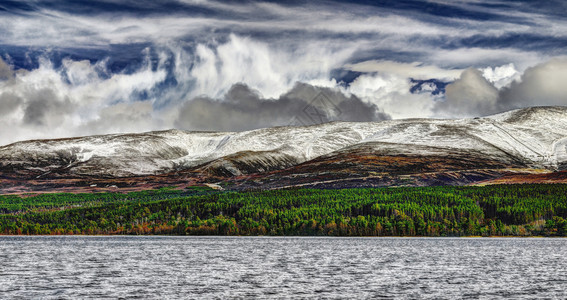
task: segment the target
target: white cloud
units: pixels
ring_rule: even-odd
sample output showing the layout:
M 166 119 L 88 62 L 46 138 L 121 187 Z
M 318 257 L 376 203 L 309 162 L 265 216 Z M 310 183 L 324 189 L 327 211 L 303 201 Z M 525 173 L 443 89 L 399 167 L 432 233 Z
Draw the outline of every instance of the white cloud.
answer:
M 439 115 L 448 116 L 475 116 L 492 114 L 513 109 L 532 106 L 567 106 L 567 62 L 567 57 L 556 57 L 547 62 L 528 68 L 519 77 L 514 71 L 513 66 L 504 66 L 500 69 L 496 68 L 483 77 L 481 71 L 474 69 L 470 69 L 464 72 L 460 78 L 446 87 L 446 101 L 438 103 L 435 109 Z M 513 78 L 514 80 L 499 88 L 503 83 L 499 80 L 509 81 Z M 492 79 L 492 82 L 486 78 Z
M 95 63 L 65 59 L 57 69 L 46 57 L 40 59 L 38 68 L 28 71 L 15 71 L 0 59 L 0 109 L 3 114 L 0 124 L 0 144 L 31 138 L 49 138 L 90 134 L 167 129 L 179 124 L 192 128 L 207 129 L 191 120 L 179 120 L 179 114 L 197 119 L 196 107 L 232 112 L 230 116 L 219 116 L 219 121 L 226 129 L 237 123 L 240 129 L 250 127 L 240 121 L 254 118 L 249 112 L 226 106 L 226 96 L 236 84 L 242 84 L 262 95 L 253 101 L 234 101 L 238 104 L 249 103 L 260 104 L 282 98 L 300 82 L 327 88 L 360 98 L 365 104 L 377 106 L 376 114 L 386 113 L 394 118 L 476 116 L 522 105 L 565 104 L 565 58 L 537 65 L 548 57 L 546 53 L 512 48 L 441 48 L 429 39 L 480 35 L 488 24 L 471 21 L 451 20 L 452 25 L 386 13 L 323 9 L 316 13 L 276 4 L 254 3 L 236 7 L 243 14 L 269 13 L 273 18 L 269 20 L 250 18 L 238 21 L 213 17 L 186 17 L 178 15 L 162 15 L 138 17 L 111 15 L 80 16 L 54 11 L 39 11 L 27 15 L 0 17 L 0 43 L 19 45 L 77 47 L 106 47 L 110 44 L 152 43 L 159 62 L 151 62 L 148 56 L 138 69 L 128 73 L 111 74 L 104 59 Z M 446 100 L 431 94 L 435 87 L 423 85 L 419 94 L 411 94 L 412 83 L 409 78 L 424 79 L 457 80 L 447 87 Z M 272 105 L 250 122 L 267 126 L 281 123 Z M 344 69 L 364 73 L 348 84 L 336 82 L 342 78 L 332 78 L 333 71 Z M 401 50 L 416 52 L 401 59 L 379 60 L 367 59 L 383 52 L 394 53 Z M 231 11 L 231 4 L 200 2 L 196 4 Z M 489 33 L 496 36 L 512 31 L 510 23 L 500 26 Z M 248 31 L 253 29 L 266 35 L 261 38 L 226 32 Z M 203 38 L 194 44 L 182 40 L 187 36 Z M 164 83 L 172 76 L 176 83 L 170 86 Z M 482 70 L 462 70 L 471 66 Z M 358 57 L 367 57 L 356 64 Z M 521 25 L 516 31 L 525 32 Z
M 534 51 L 522 50 L 511 48 L 485 48 L 474 47 L 470 48 L 460 48 L 448 50 L 441 50 L 429 49 L 426 51 L 431 51 L 429 56 L 430 63 L 443 66 L 461 66 L 482 68 L 488 66 L 496 66 L 511 63 L 520 70 L 524 70 L 528 67 L 548 60 L 550 57 Z
M 391 74 L 371 74 L 367 75 L 362 75 L 357 78 L 348 86 L 346 90 L 351 93 L 356 95 L 367 102 L 374 104 L 395 119 L 421 117 L 428 117 L 432 116 L 432 109 L 435 103 L 435 97 L 430 94 L 414 94 L 410 93 L 411 83 L 409 78 Z
M 87 61 L 79 61 L 65 60 L 60 68 L 55 68 L 48 59 L 42 57 L 38 68 L 30 71 L 20 71 L 11 75 L 9 79 L 0 81 L 0 106 L 3 116 L 0 131 L 0 144 L 26 139 L 65 137 L 83 135 L 87 133 L 107 133 L 127 130 L 120 124 L 119 119 L 107 121 L 102 127 L 98 126 L 93 128 L 84 126 L 109 116 L 108 111 L 128 107 L 129 112 L 135 112 L 138 105 L 134 100 L 133 94 L 143 91 L 149 91 L 165 79 L 165 71 L 160 69 L 153 71 L 149 65 L 142 66 L 138 71 L 131 74 L 115 74 L 107 78 L 101 75 L 103 63 L 92 64 Z M 151 125 L 130 124 L 127 131 L 137 131 L 144 128 L 156 128 L 156 121 L 152 118 L 144 118 L 143 121 Z M 145 105 L 151 106 L 151 98 Z
M 398 75 L 405 78 L 424 79 L 429 79 L 434 78 L 447 81 L 453 80 L 459 77 L 463 70 L 464 69 L 445 69 L 431 65 L 425 65 L 419 62 L 408 63 L 404 63 L 392 61 L 383 61 L 371 60 L 353 64 L 345 64 L 346 69 L 358 72 L 375 72 Z
M 514 81 L 520 79 L 521 73 L 516 70 L 515 65 L 511 63 L 509 64 L 496 67 L 489 67 L 479 70 L 483 73 L 481 74 L 498 89 L 509 85 Z
M 218 98 L 225 94 L 234 83 L 243 83 L 260 92 L 264 97 L 275 98 L 292 88 L 297 81 L 308 82 L 313 80 L 319 82 L 328 81 L 330 73 L 333 69 L 338 68 L 352 55 L 355 49 L 338 49 L 322 44 L 309 44 L 294 50 L 287 49 L 279 50 L 264 43 L 247 38 L 231 35 L 227 43 L 212 47 L 198 45 L 195 52 L 196 62 L 190 73 L 195 82 L 195 89 L 190 95 L 194 97 L 201 95 Z
M 309 45 L 291 53 L 275 49 L 267 44 L 232 34 L 226 43 L 215 45 L 199 44 L 193 56 L 179 45 L 172 44 L 160 54 L 158 65 L 153 67 L 149 56 L 135 72 L 109 74 L 106 59 L 95 63 L 65 59 L 57 69 L 46 56 L 39 59 L 39 67 L 30 71 L 15 72 L 0 59 L 4 81 L 0 81 L 0 108 L 4 114 L 3 119 L 9 125 L 0 130 L 0 144 L 26 139 L 53 138 L 91 134 L 150 130 L 172 128 L 180 107 L 201 95 L 220 100 L 237 83 L 242 83 L 257 91 L 265 98 L 278 98 L 292 89 L 297 82 L 328 82 L 328 87 L 334 87 L 337 83 L 329 79 L 331 70 L 340 66 L 352 52 L 347 50 Z M 168 76 L 174 76 L 177 85 L 162 87 Z M 168 58 L 172 58 L 174 66 L 167 68 Z M 6 133 L 6 128 L 11 128 L 11 134 Z
M 355 52 L 405 51 L 414 52 L 417 57 L 403 62 L 415 60 L 427 62 L 428 66 L 436 65 L 448 69 L 500 65 L 513 62 L 520 70 L 549 58 L 548 49 L 534 50 L 500 47 L 472 47 L 465 45 L 453 48 L 447 42 L 467 38 L 496 39 L 508 35 L 540 35 L 552 38 L 567 38 L 567 22 L 536 13 L 528 13 L 520 9 L 501 11 L 493 8 L 490 13 L 512 16 L 525 22 L 507 22 L 505 18 L 497 20 L 475 20 L 430 16 L 426 11 L 400 10 L 342 3 L 306 3 L 290 6 L 273 3 L 221 3 L 214 1 L 184 1 L 215 12 L 209 14 L 189 15 L 176 11 L 169 13 L 142 14 L 107 11 L 101 11 L 90 14 L 77 14 L 45 8 L 22 14 L 3 14 L 0 20 L 0 43 L 7 45 L 62 48 L 107 48 L 111 44 L 151 43 L 160 44 L 191 40 L 199 42 L 225 37 L 230 33 L 245 35 L 251 32 L 258 33 L 261 38 L 282 48 L 282 52 L 294 50 L 288 46 L 309 48 L 327 43 L 326 47 L 346 49 Z M 442 4 L 474 12 L 482 12 L 488 10 L 467 2 Z

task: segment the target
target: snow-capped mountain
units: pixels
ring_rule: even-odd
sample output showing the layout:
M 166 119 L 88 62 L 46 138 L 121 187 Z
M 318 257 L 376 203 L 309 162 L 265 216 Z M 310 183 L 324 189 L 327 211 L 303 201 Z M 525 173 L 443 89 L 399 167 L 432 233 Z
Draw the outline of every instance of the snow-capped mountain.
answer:
M 488 117 L 465 119 L 411 119 L 364 123 L 348 122 L 335 122 L 303 127 L 278 127 L 242 132 L 191 132 L 176 130 L 131 134 L 121 134 L 50 140 L 24 141 L 0 147 L 0 171 L 4 178 L 55 178 L 79 176 L 106 177 L 142 176 L 184 171 L 190 171 L 213 176 L 228 177 L 246 174 L 260 174 L 278 170 L 293 172 L 307 168 L 316 168 L 308 172 L 323 173 L 340 164 L 360 168 L 364 164 L 366 172 L 382 173 L 402 169 L 418 172 L 432 171 L 433 159 L 440 165 L 454 164 L 447 170 L 496 169 L 544 169 L 552 171 L 567 169 L 567 107 L 535 107 L 516 110 Z M 387 163 L 393 157 L 406 159 L 402 167 L 399 161 Z M 390 157 L 377 165 L 376 158 Z M 408 157 L 419 159 L 420 163 L 407 161 Z M 453 161 L 443 163 L 439 159 Z

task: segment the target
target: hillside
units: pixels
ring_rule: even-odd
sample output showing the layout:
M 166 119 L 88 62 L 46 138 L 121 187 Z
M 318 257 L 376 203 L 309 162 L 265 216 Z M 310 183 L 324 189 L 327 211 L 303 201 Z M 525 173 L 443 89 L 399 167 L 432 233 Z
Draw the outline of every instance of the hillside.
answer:
M 249 187 L 274 188 L 290 186 L 337 187 L 406 185 L 461 185 L 493 180 L 512 175 L 546 174 L 567 169 L 567 107 L 532 107 L 480 118 L 462 119 L 411 119 L 376 122 L 335 122 L 303 127 L 277 127 L 241 132 L 192 132 L 173 130 L 135 134 L 120 134 L 49 140 L 24 141 L 0 147 L 0 187 L 4 193 L 19 190 L 55 189 L 63 187 L 140 186 L 149 182 L 160 185 L 225 182 L 227 186 L 240 189 Z

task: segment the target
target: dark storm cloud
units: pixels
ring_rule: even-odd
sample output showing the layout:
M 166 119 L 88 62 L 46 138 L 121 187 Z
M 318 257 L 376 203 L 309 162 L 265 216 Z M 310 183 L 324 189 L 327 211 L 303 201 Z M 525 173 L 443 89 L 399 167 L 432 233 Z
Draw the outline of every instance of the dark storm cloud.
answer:
M 312 125 L 317 123 L 341 120 L 346 121 L 376 121 L 389 119 L 388 115 L 382 112 L 374 105 L 365 103 L 353 95 L 348 97 L 340 92 L 325 88 L 314 87 L 306 84 L 298 84 L 290 91 L 276 99 L 263 99 L 259 93 L 242 84 L 234 84 L 222 100 L 201 97 L 190 100 L 181 107 L 179 117 L 175 123 L 178 128 L 194 130 L 241 131 L 267 127 L 291 125 Z

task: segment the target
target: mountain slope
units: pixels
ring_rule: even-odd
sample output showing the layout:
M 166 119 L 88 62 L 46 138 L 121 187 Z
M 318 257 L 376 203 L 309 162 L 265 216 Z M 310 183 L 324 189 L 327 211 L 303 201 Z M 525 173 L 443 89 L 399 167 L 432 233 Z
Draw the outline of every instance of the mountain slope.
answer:
M 395 176 L 480 170 L 494 178 L 511 170 L 542 170 L 555 171 L 567 169 L 567 107 L 536 107 L 517 110 L 483 118 L 446 120 L 434 119 L 412 119 L 365 123 L 337 122 L 301 127 L 278 127 L 242 132 L 190 132 L 174 130 L 136 134 L 121 134 L 63 139 L 26 141 L 0 147 L 0 178 L 18 180 L 30 179 L 41 180 L 68 178 L 115 178 L 152 175 L 193 177 L 211 181 L 232 178 L 239 181 L 243 176 L 253 174 L 261 183 L 281 181 L 277 186 L 285 186 L 284 181 L 298 184 L 293 179 L 302 174 L 303 181 L 334 180 L 341 178 L 361 178 L 371 176 Z M 454 183 L 470 183 L 483 178 Z

